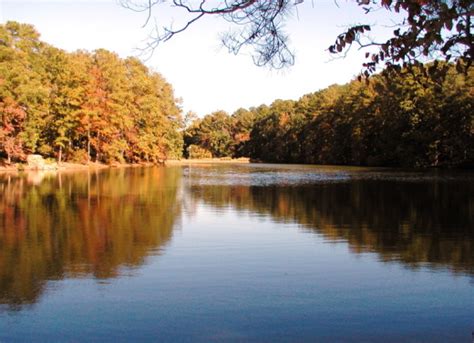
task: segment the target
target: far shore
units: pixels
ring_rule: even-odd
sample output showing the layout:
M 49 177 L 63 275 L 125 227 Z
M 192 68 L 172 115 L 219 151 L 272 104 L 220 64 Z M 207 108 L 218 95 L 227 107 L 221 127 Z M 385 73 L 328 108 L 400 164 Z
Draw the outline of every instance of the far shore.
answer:
M 96 170 L 110 168 L 140 167 L 145 166 L 150 166 L 155 164 L 150 163 L 130 164 L 108 164 L 92 162 L 85 164 L 77 163 L 63 162 L 59 164 L 56 163 L 52 164 L 48 164 L 41 168 L 34 167 L 30 167 L 26 164 L 0 165 L 0 172 L 14 172 L 49 171 L 68 171 L 91 170 Z
M 154 163 L 136 163 L 132 164 L 124 163 L 118 163 L 108 164 L 93 162 L 86 164 L 66 162 L 62 162 L 59 164 L 56 163 L 52 164 L 48 164 L 43 168 L 34 168 L 30 167 L 26 164 L 16 164 L 6 165 L 5 163 L 0 164 L 0 173 L 10 173 L 36 171 L 64 171 L 87 170 L 94 170 L 110 168 L 125 168 L 142 167 L 158 165 Z M 184 165 L 217 163 L 221 164 L 238 163 L 248 163 L 250 162 L 249 158 L 227 159 L 229 158 L 207 158 L 205 159 L 190 159 L 168 160 L 164 161 L 163 165 L 168 166 Z
M 170 165 L 168 166 L 177 165 L 181 165 L 204 164 L 210 164 L 208 163 L 217 164 L 233 164 L 237 163 L 242 164 L 250 163 L 250 159 L 242 157 L 242 158 L 214 158 L 192 159 L 187 159 L 171 160 L 167 160 L 165 161 L 165 165 Z

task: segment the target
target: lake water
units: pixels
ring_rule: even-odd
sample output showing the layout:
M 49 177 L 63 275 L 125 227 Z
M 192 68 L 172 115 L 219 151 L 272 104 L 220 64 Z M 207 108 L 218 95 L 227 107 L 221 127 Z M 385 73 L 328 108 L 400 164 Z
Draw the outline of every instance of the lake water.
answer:
M 49 174 L 0 175 L 0 342 L 266 342 L 471 342 L 474 329 L 474 174 L 466 172 L 420 172 L 380 169 L 252 164 L 227 164 L 148 168 L 115 169 L 102 171 Z

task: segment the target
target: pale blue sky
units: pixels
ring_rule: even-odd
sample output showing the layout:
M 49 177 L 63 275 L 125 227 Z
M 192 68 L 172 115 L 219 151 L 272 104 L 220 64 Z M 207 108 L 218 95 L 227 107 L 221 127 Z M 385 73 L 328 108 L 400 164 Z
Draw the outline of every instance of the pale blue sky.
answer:
M 285 28 L 291 39 L 290 44 L 296 54 L 296 64 L 289 69 L 274 71 L 254 66 L 249 56 L 244 53 L 238 56 L 231 55 L 219 44 L 219 32 L 225 31 L 228 25 L 225 21 L 211 18 L 195 24 L 188 31 L 178 35 L 158 48 L 152 58 L 145 62 L 148 66 L 162 74 L 174 87 L 176 96 L 183 99 L 183 111 L 193 110 L 201 116 L 221 108 L 231 113 L 240 107 L 256 106 L 264 103 L 269 104 L 276 99 L 297 99 L 304 94 L 318 90 L 334 83 L 345 83 L 357 75 L 361 68 L 364 53 L 355 49 L 344 59 L 333 60 L 326 50 L 347 25 L 364 22 L 377 25 L 378 37 L 392 31 L 389 26 L 395 14 L 384 11 L 367 15 L 350 0 L 333 0 L 307 0 L 298 7 L 298 15 L 289 20 Z M 106 48 L 123 56 L 138 55 L 136 50 L 147 37 L 149 28 L 141 29 L 146 17 L 145 13 L 136 13 L 119 6 L 115 0 L 0 0 L 0 18 L 2 22 L 10 20 L 33 24 L 41 34 L 43 40 L 65 50 Z M 175 13 L 158 6 L 155 10 L 159 23 L 168 24 Z M 176 23 L 180 18 L 174 17 Z

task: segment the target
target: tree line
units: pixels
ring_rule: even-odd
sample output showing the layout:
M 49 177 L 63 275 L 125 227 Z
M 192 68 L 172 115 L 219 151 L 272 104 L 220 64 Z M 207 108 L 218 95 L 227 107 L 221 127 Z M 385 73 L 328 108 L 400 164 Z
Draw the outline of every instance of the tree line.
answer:
M 247 109 L 240 109 L 230 115 L 222 111 L 214 112 L 190 123 L 184 132 L 185 154 L 193 158 L 195 154 L 211 154 L 216 157 L 229 156 L 235 157 L 246 156 L 265 162 L 418 167 L 441 166 L 474 166 L 474 160 L 474 91 L 473 72 L 459 73 L 454 64 L 434 63 L 395 72 L 387 70 L 363 82 L 355 80 L 343 85 L 333 85 L 320 91 L 302 96 L 299 100 L 276 100 L 270 106 L 264 105 Z M 430 69 L 444 69 L 445 73 L 429 73 Z
M 93 161 L 110 163 L 115 162 L 138 162 L 145 161 L 156 162 L 172 157 L 180 157 L 182 149 L 182 136 L 178 129 L 181 125 L 180 110 L 174 97 L 172 88 L 161 75 L 150 70 L 136 58 L 121 59 L 117 54 L 101 49 L 92 52 L 80 51 L 69 53 L 41 41 L 39 33 L 31 25 L 8 22 L 0 27 L 0 151 L 9 162 L 24 160 L 27 154 L 38 153 L 46 157 L 79 162 Z
M 264 162 L 422 167 L 433 166 L 474 166 L 473 73 L 472 68 L 461 73 L 455 64 L 436 62 L 395 71 L 389 69 L 362 82 L 354 80 L 344 85 L 337 85 L 303 96 L 298 100 L 276 100 L 272 104 L 236 110 L 232 115 L 220 110 L 199 118 L 190 114 L 183 120 L 188 124 L 183 132 L 181 112 L 171 86 L 161 75 L 150 70 L 135 58 L 122 59 L 117 54 L 104 50 L 67 52 L 42 42 L 37 31 L 31 25 L 8 22 L 0 27 L 0 154 L 8 163 L 24 160 L 27 154 L 36 153 L 62 161 L 87 162 L 158 162 L 169 158 L 194 157 L 247 157 Z

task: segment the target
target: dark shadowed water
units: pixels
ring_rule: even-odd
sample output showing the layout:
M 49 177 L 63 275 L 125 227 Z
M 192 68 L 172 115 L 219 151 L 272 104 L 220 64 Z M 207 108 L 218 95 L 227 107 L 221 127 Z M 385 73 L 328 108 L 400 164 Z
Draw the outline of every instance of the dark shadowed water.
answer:
M 474 174 L 467 172 L 422 172 L 336 167 L 251 165 L 207 165 L 161 168 L 141 168 L 53 174 L 0 175 L 0 342 L 310 342 L 471 342 L 474 329 Z

